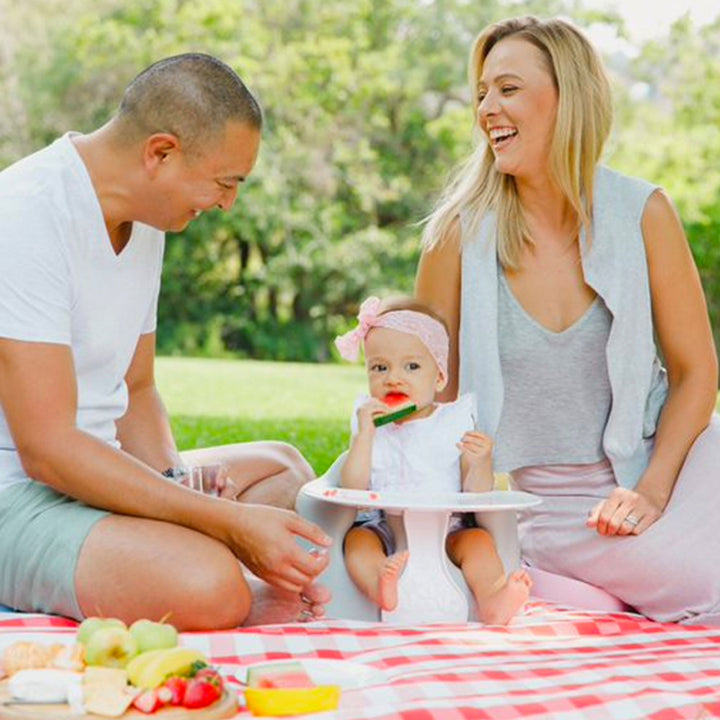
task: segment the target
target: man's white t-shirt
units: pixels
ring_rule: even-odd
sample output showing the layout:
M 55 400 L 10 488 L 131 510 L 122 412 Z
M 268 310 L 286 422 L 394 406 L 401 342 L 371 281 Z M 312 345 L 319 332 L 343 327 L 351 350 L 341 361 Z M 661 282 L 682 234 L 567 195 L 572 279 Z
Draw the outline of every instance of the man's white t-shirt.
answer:
M 141 334 L 154 332 L 165 234 L 144 224 L 134 223 L 131 239 L 118 256 L 112 247 L 97 196 L 85 166 L 67 134 L 49 146 L 0 172 L 0 337 L 22 341 L 60 344 L 71 346 L 77 382 L 77 427 L 106 442 L 118 446 L 115 422 L 126 413 L 128 398 L 125 377 Z M 27 481 L 3 412 L 0 406 L 0 491 L 16 483 Z

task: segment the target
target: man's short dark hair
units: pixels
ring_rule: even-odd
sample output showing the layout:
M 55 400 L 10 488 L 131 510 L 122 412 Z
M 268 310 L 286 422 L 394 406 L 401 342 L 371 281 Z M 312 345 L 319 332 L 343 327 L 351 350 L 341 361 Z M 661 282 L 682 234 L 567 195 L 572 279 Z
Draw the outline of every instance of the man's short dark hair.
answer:
M 260 130 L 262 125 L 262 112 L 258 102 L 234 70 L 215 57 L 201 53 L 186 53 L 158 61 L 141 72 L 126 88 L 116 117 L 124 135 L 132 141 L 156 133 L 172 133 L 180 139 L 186 152 L 200 151 L 207 140 L 223 132 L 228 122 L 233 121 Z

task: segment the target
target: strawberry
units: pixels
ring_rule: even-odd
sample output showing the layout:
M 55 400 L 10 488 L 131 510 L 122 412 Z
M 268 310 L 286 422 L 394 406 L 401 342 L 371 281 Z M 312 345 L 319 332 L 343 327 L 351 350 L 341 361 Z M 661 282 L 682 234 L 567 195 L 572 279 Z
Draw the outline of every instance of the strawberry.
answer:
M 169 705 L 178 706 L 182 705 L 188 682 L 187 678 L 176 676 L 172 676 L 164 683 L 163 687 L 169 690 L 171 694 Z
M 217 701 L 221 697 L 222 691 L 218 685 L 210 680 L 194 678 L 188 682 L 183 701 L 183 706 L 190 709 L 206 707 Z
M 223 681 L 221 676 L 217 669 L 209 666 L 200 670 L 194 675 L 194 679 L 201 679 L 212 683 L 222 689 Z
M 153 713 L 162 707 L 166 704 L 161 698 L 157 690 L 148 690 L 141 693 L 133 699 L 133 706 L 142 712 L 148 714 Z
M 164 686 L 160 686 L 162 687 L 156 688 L 157 697 L 162 706 L 170 704 L 173 698 L 173 694 L 171 690 Z

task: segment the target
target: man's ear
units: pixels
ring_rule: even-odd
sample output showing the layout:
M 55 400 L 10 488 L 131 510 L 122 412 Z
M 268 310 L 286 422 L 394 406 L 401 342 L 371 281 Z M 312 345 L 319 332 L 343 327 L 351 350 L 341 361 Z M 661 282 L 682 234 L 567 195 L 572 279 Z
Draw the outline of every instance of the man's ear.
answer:
M 181 149 L 180 140 L 176 135 L 169 133 L 156 133 L 146 138 L 143 148 L 143 162 L 147 170 L 153 175 L 157 174 L 161 167 L 169 162 L 179 155 Z

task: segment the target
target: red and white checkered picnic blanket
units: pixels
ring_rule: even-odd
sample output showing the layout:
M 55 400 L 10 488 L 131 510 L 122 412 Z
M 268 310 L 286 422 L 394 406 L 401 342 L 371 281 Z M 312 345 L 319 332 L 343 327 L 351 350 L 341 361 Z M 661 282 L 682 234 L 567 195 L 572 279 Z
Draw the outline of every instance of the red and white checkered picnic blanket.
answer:
M 310 658 L 347 660 L 381 669 L 387 681 L 379 685 L 343 691 L 340 711 L 321 717 L 342 720 L 444 720 L 536 718 L 559 720 L 655 719 L 662 720 L 720 718 L 720 629 L 655 623 L 630 613 L 602 614 L 570 610 L 534 602 L 508 628 L 484 627 L 476 624 L 400 627 L 343 621 L 327 621 L 303 625 L 277 625 L 222 632 L 183 634 L 183 643 L 203 650 L 216 663 L 229 672 L 262 661 Z M 0 616 L 0 636 L 36 634 L 43 637 L 73 635 L 74 622 L 40 616 Z M 251 717 L 246 709 L 237 718 Z

